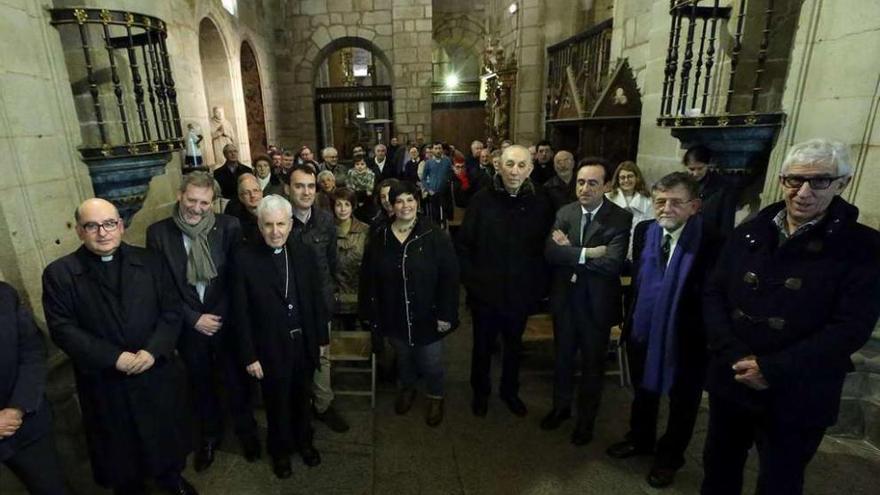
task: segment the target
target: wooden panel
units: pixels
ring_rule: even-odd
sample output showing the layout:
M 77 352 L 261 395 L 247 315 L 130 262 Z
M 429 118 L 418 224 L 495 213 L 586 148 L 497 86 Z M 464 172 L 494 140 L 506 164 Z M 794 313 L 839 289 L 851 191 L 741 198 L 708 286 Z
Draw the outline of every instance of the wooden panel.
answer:
M 474 102 L 467 105 L 460 104 L 450 107 L 435 106 L 432 111 L 432 140 L 438 140 L 452 144 L 467 157 L 470 153 L 470 143 L 474 140 L 484 140 L 486 135 L 485 122 L 486 114 L 483 102 Z

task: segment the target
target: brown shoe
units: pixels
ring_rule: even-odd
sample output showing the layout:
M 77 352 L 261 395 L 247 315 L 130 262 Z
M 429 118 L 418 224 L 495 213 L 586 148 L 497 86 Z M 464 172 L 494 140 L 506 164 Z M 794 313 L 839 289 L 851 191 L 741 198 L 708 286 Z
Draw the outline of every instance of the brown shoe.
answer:
M 444 416 L 444 398 L 428 398 L 428 404 L 426 418 L 426 423 L 428 426 L 435 427 L 439 425 L 442 421 Z
M 395 412 L 399 415 L 404 415 L 410 410 L 416 397 L 416 390 L 413 388 L 404 388 L 399 391 L 395 404 Z

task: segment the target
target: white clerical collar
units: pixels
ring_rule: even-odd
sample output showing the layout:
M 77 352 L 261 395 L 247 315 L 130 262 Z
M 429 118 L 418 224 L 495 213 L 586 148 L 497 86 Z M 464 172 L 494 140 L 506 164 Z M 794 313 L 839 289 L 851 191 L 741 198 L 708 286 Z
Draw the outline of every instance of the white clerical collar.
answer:
M 113 260 L 114 259 L 114 255 L 113 254 L 109 255 L 101 256 L 100 258 L 102 262 L 109 262 Z
M 281 254 L 282 250 L 283 252 L 283 247 L 279 248 L 275 248 L 273 249 L 273 253 L 277 255 L 277 254 Z

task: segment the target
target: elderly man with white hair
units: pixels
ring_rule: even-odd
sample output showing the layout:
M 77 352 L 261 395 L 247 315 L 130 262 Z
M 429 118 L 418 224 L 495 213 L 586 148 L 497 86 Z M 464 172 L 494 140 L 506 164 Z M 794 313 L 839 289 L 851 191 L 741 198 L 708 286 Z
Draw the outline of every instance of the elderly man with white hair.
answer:
M 295 449 L 308 467 L 317 466 L 322 461 L 312 442 L 310 392 L 314 370 L 320 365 L 318 333 L 327 326 L 327 315 L 321 297 L 322 290 L 314 252 L 302 243 L 294 242 L 290 235 L 293 224 L 293 211 L 290 203 L 279 195 L 269 195 L 262 200 L 257 208 L 257 219 L 263 243 L 242 246 L 236 259 L 233 297 L 239 340 L 239 352 L 248 373 L 261 383 L 268 425 L 267 450 L 272 458 L 274 474 L 281 479 L 292 475 L 290 456 Z
M 323 163 L 320 164 L 319 168 L 319 172 L 329 171 L 334 176 L 337 187 L 345 187 L 349 169 L 346 165 L 339 163 L 339 153 L 337 149 L 333 147 L 327 147 L 322 150 L 322 155 Z
M 853 369 L 850 355 L 866 343 L 880 315 L 880 232 L 858 223 L 858 209 L 840 197 L 853 174 L 845 144 L 816 138 L 791 147 L 778 178 L 784 200 L 769 206 L 734 231 L 722 252 L 705 292 L 704 315 L 711 360 L 707 375 L 710 409 L 709 428 L 704 453 L 705 477 L 701 493 L 714 495 L 737 494 L 742 492 L 743 468 L 752 444 L 757 446 L 759 465 L 757 493 L 800 494 L 803 490 L 804 471 L 820 444 L 826 428 L 836 423 L 845 374 Z

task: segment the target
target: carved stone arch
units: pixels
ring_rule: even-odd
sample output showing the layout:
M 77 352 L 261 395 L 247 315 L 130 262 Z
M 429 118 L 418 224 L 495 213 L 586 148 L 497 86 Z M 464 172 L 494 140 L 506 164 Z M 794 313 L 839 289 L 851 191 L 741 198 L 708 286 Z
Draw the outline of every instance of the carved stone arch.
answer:
M 207 121 L 201 124 L 209 126 L 203 130 L 206 143 L 203 148 L 207 163 L 215 165 L 222 164 L 224 160 L 221 153 L 215 150 L 213 145 L 214 141 L 211 136 L 211 116 L 214 107 L 223 107 L 226 119 L 232 126 L 232 144 L 240 146 L 241 138 L 236 122 L 235 100 L 233 90 L 233 73 L 229 64 L 231 49 L 217 22 L 210 15 L 202 18 L 199 24 L 198 34 L 202 79 L 205 92 L 205 100 Z M 217 149 L 223 149 L 219 145 Z
M 381 62 L 387 71 L 390 79 L 389 83 L 393 86 L 393 65 L 385 52 L 371 41 L 364 38 L 351 36 L 347 36 L 334 39 L 321 46 L 312 61 L 313 73 L 313 88 L 317 85 L 318 71 L 324 61 L 333 53 L 341 48 L 356 47 L 369 51 Z

